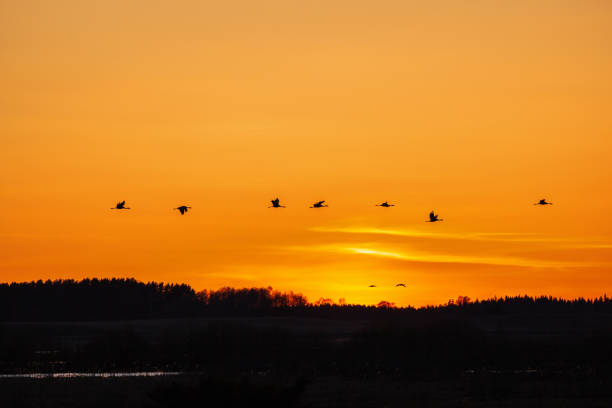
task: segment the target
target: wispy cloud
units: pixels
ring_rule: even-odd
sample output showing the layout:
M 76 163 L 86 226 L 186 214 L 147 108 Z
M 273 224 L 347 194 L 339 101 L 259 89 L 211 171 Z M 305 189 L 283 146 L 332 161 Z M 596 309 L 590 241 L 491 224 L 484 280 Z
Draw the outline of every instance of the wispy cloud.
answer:
M 570 266 L 589 266 L 581 262 L 561 262 L 546 260 L 538 260 L 516 257 L 489 257 L 471 256 L 448 254 L 418 253 L 409 253 L 381 251 L 375 249 L 365 248 L 346 247 L 342 249 L 347 252 L 399 259 L 412 262 L 445 263 L 479 264 L 486 265 L 511 266 L 529 267 L 548 268 L 552 267 L 554 268 Z
M 612 244 L 602 243 L 586 243 L 584 244 L 578 244 L 566 246 L 563 247 L 565 248 L 580 249 L 612 249 Z
M 383 235 L 422 238 L 481 241 L 517 242 L 568 243 L 577 243 L 577 247 L 582 247 L 584 240 L 579 240 L 570 238 L 554 237 L 546 236 L 536 233 L 524 233 L 510 232 L 488 233 L 476 232 L 454 233 L 413 229 L 390 229 L 371 227 L 357 226 L 359 227 L 314 227 L 309 229 L 310 231 L 352 234 L 371 235 Z M 589 247 L 601 244 L 585 244 Z
M 284 248 L 289 250 L 315 252 L 322 252 L 344 254 L 353 254 L 395 259 L 401 261 L 412 262 L 462 264 L 509 266 L 525 267 L 546 268 L 579 267 L 596 266 L 596 264 L 590 263 L 571 261 L 561 261 L 534 259 L 511 256 L 483 256 L 463 255 L 434 253 L 419 251 L 403 251 L 392 249 L 381 248 L 379 244 L 374 244 L 370 243 L 357 247 L 352 244 L 332 244 L 301 246 L 295 246 Z

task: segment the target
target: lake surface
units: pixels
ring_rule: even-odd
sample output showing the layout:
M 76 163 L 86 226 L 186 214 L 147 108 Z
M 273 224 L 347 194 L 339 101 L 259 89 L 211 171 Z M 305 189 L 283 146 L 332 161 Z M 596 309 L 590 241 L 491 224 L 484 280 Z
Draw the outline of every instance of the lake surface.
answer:
M 14 379 L 19 378 L 38 379 L 61 378 L 105 378 L 128 377 L 149 377 L 172 376 L 176 376 L 184 374 L 183 372 L 149 371 L 151 372 L 100 372 L 96 373 L 78 372 L 45 373 L 34 373 L 12 374 L 0 374 L 0 379 Z

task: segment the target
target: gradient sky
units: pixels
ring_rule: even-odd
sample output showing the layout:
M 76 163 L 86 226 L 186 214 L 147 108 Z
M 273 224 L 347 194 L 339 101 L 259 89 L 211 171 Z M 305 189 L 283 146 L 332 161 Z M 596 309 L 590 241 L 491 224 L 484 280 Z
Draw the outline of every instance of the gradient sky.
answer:
M 612 292 L 612 133 L 612 2 L 605 0 L 409 1 L 312 0 L 302 1 L 0 0 L 0 281 L 20 281 L 51 278 L 120 277 L 189 283 L 197 289 L 227 286 L 265 286 L 302 292 L 312 300 L 322 297 L 367 303 L 389 300 L 402 305 L 437 304 L 464 294 L 473 298 L 521 294 L 593 297 Z M 423 222 L 434 208 L 446 221 L 433 224 Z M 268 209 L 269 200 L 279 195 L 286 209 Z M 127 200 L 131 211 L 110 211 L 118 200 Z M 181 204 L 194 206 L 184 217 L 171 209 Z M 307 209 L 313 201 L 328 200 L 328 209 Z M 544 196 L 555 204 L 543 207 L 531 205 Z M 373 206 L 386 199 L 398 205 L 388 209 Z

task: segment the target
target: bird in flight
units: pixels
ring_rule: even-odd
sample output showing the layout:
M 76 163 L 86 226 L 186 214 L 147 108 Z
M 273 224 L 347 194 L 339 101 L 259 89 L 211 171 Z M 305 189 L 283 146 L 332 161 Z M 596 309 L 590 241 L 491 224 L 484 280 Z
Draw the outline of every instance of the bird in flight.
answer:
M 188 210 L 192 208 L 193 207 L 183 205 L 173 209 L 178 210 L 179 210 L 181 215 L 184 215 Z
M 395 206 L 394 204 L 390 204 L 386 201 L 380 204 L 375 205 L 377 206 L 386 207 L 390 207 Z
M 325 200 L 321 201 L 319 201 L 315 203 L 310 207 L 308 208 L 319 208 L 328 207 L 328 205 L 323 203 L 325 203 Z
M 373 285 L 369 285 L 370 288 L 375 287 L 377 286 L 375 285 L 371 284 Z
M 272 205 L 267 208 L 285 208 L 285 206 L 280 205 L 280 201 L 279 198 L 278 198 L 271 200 Z
M 546 199 L 543 199 L 539 200 L 539 202 L 533 204 L 536 205 L 552 205 L 552 203 L 546 201 Z
M 125 207 L 125 205 L 126 201 L 124 200 L 125 201 L 118 202 L 115 207 L 111 208 L 112 209 L 122 210 L 126 209 L 130 209 L 130 207 Z
M 399 283 L 394 286 L 398 287 L 405 287 L 407 286 L 403 283 Z
M 431 211 L 429 215 L 429 220 L 425 222 L 432 222 L 443 221 L 443 219 L 440 219 L 438 214 L 435 214 L 434 211 Z

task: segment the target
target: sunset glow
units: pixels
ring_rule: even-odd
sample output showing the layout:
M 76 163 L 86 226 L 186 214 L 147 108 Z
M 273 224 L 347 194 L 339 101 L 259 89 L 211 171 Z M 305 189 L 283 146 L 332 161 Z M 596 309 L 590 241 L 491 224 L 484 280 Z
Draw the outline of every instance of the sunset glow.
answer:
M 575 1 L 521 0 L 504 2 L 420 1 L 195 1 L 103 1 L 2 1 L 0 5 L 0 281 L 98 277 L 132 277 L 144 281 L 186 282 L 198 290 L 224 287 L 267 287 L 304 293 L 312 302 L 321 297 L 371 304 L 386 300 L 401 305 L 438 304 L 461 295 L 477 298 L 522 294 L 588 298 L 612 293 L 612 97 L 612 2 L 596 0 Z M 444 222 L 425 223 L 433 209 Z M 131 210 L 110 210 L 123 199 Z M 267 208 L 276 196 L 286 208 Z M 173 209 L 182 205 L 193 207 L 183 215 Z M 307 208 L 321 199 L 330 207 Z M 386 200 L 396 205 L 387 209 L 375 205 Z M 554 205 L 533 205 L 544 197 Z

